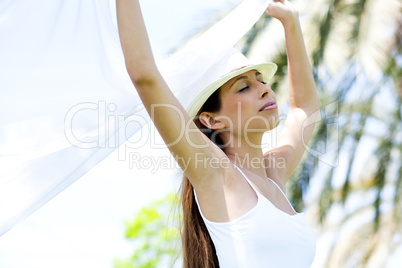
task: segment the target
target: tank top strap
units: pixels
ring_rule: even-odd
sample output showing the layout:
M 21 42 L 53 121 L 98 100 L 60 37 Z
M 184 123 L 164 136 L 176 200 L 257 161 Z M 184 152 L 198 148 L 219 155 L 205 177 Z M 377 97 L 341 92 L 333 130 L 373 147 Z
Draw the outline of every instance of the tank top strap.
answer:
M 297 213 L 294 209 L 292 205 L 283 191 L 275 181 L 268 177 L 269 180 L 275 184 L 273 185 L 277 185 L 276 186 L 280 191 L 283 195 L 293 210 Z
M 259 192 L 247 177 L 239 167 L 238 167 L 234 164 L 233 164 L 236 168 L 242 175 L 246 180 L 248 183 L 250 185 L 257 195 L 257 196 L 262 195 Z
M 275 181 L 268 177 L 267 177 L 270 181 L 274 183 L 274 184 L 280 191 L 292 209 L 295 213 L 297 213 L 294 209 L 292 205 L 287 197 L 283 191 Z M 261 195 L 260 193 L 250 181 L 240 168 L 233 164 L 237 169 L 243 176 L 247 181 L 249 184 L 251 186 L 258 196 Z

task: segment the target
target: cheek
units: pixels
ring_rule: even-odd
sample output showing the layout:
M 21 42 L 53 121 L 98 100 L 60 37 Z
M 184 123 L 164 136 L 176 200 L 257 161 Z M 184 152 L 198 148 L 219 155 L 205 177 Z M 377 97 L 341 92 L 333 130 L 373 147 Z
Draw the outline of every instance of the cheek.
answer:
M 276 96 L 275 92 L 271 89 L 270 96 L 274 98 L 276 101 Z
M 222 105 L 222 112 L 226 115 L 231 117 L 231 115 L 236 114 L 242 105 L 242 100 L 238 96 L 234 96 L 232 97 L 228 97 L 223 100 Z
M 267 119 L 259 115 L 256 110 L 256 106 L 255 102 L 251 101 L 246 98 L 241 99 L 243 100 L 238 100 L 231 105 L 228 109 L 229 110 L 228 115 L 232 121 L 232 126 L 236 131 L 240 130 L 244 132 L 245 128 L 250 129 L 265 129 L 263 121 Z
M 222 105 L 220 113 L 221 118 L 220 118 L 228 129 L 232 129 L 235 133 L 238 129 L 238 124 L 242 125 L 243 122 L 241 122 L 244 116 L 244 109 L 243 111 L 244 105 L 243 100 L 238 96 L 229 96 L 231 97 L 227 97 L 223 100 L 222 101 Z
M 240 110 L 242 114 L 254 113 L 255 112 L 256 100 L 257 97 L 252 95 L 253 94 L 236 94 L 238 95 L 227 97 L 224 101 L 226 102 L 222 102 L 222 107 L 225 112 L 229 114 L 238 114 Z

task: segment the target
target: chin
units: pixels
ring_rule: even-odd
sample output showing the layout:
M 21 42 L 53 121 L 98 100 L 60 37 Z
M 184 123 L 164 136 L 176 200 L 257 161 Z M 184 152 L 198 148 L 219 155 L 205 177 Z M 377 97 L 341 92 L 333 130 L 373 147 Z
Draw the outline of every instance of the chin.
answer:
M 275 116 L 274 128 L 277 128 L 275 127 L 279 126 L 281 119 L 282 118 L 280 118 L 278 113 L 276 113 Z
M 268 123 L 268 127 L 267 131 L 273 130 L 274 129 L 279 126 L 281 119 L 279 116 L 278 112 L 274 112 L 276 113 L 272 114 L 267 118 L 266 118 Z
M 255 133 L 258 132 L 264 133 L 271 130 L 275 129 L 280 123 L 280 118 L 277 112 L 272 114 L 271 114 L 267 117 L 260 116 L 254 117 L 254 119 L 243 124 L 243 126 L 247 126 L 247 132 L 250 131 Z

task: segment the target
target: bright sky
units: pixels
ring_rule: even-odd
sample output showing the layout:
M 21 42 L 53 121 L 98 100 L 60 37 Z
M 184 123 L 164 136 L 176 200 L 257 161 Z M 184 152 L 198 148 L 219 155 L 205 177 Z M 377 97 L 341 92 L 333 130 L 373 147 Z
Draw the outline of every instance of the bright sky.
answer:
M 124 239 L 124 221 L 132 219 L 138 209 L 148 204 L 153 200 L 161 198 L 168 192 L 176 188 L 180 179 L 172 161 L 170 169 L 164 170 L 158 169 L 156 173 L 152 164 L 146 164 L 153 160 L 165 160 L 170 158 L 167 150 L 157 150 L 144 147 L 134 153 L 132 157 L 141 156 L 143 167 L 150 167 L 142 169 L 130 165 L 129 158 L 125 161 L 118 161 L 117 150 L 97 166 L 32 215 L 5 234 L 0 239 L 0 267 L 5 268 L 37 267 L 43 268 L 52 267 L 112 267 L 112 261 L 114 257 L 129 257 L 133 251 L 131 244 Z M 208 24 L 215 13 L 210 12 L 226 6 L 232 6 L 241 1 L 237 0 L 215 1 L 211 0 L 196 1 L 192 0 L 174 0 L 170 1 L 156 0 L 145 0 L 141 2 L 152 45 L 156 55 L 161 55 L 168 52 L 184 39 L 186 33 L 191 33 L 193 28 L 199 28 Z

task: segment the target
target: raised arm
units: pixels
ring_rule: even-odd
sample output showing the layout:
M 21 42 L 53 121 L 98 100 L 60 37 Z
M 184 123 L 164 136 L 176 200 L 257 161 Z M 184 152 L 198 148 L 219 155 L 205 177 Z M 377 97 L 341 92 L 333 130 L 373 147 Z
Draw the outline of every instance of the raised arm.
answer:
M 288 1 L 278 0 L 270 4 L 266 10 L 266 14 L 276 18 L 281 21 L 284 28 L 286 41 L 288 64 L 289 90 L 289 111 L 284 128 L 278 140 L 278 147 L 270 151 L 275 153 L 275 156 L 285 159 L 286 164 L 285 168 L 277 170 L 284 184 L 291 175 L 300 161 L 302 156 L 305 151 L 305 146 L 310 139 L 315 125 L 308 122 L 315 122 L 316 113 L 319 109 L 319 104 L 311 68 L 307 55 L 298 16 L 298 12 Z M 268 152 L 267 157 L 274 155 Z
M 221 150 L 217 147 L 204 135 L 198 129 L 179 102 L 168 87 L 158 70 L 153 56 L 138 0 L 117 0 L 117 17 L 119 33 L 127 70 L 130 77 L 143 103 L 155 125 L 169 149 L 178 161 L 178 163 L 189 178 L 193 185 L 205 181 L 205 178 L 213 178 L 217 176 L 217 170 L 205 169 L 199 163 L 200 157 L 226 157 Z

